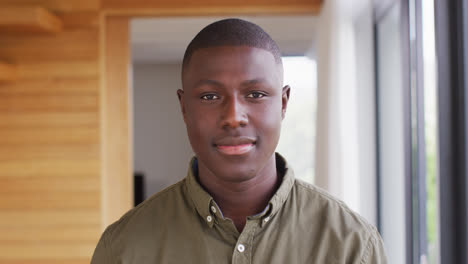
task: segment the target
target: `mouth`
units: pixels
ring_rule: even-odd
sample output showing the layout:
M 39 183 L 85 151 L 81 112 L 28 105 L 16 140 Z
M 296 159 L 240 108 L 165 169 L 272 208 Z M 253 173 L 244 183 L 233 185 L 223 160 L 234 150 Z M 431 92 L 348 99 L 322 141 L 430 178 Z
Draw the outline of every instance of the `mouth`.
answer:
M 215 142 L 214 146 L 215 146 L 217 150 L 223 154 L 228 155 L 242 155 L 247 153 L 253 150 L 256 144 L 256 142 L 254 139 L 246 137 L 226 137 L 228 138 L 223 138 Z
M 234 145 L 230 146 L 222 145 L 217 145 L 216 148 L 222 153 L 228 155 L 240 155 L 245 154 L 249 152 L 253 149 L 255 144 L 243 144 L 241 145 Z

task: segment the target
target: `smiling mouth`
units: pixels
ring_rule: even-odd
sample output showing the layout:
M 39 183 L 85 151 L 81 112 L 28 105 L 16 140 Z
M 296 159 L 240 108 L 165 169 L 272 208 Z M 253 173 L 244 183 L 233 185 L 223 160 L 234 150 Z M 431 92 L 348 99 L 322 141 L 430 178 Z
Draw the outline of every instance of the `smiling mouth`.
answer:
M 226 137 L 220 138 L 214 141 L 214 145 L 217 150 L 221 153 L 227 155 L 242 155 L 247 153 L 253 150 L 256 144 L 256 138 L 243 136 L 239 137 Z
M 255 144 L 253 143 L 246 143 L 248 144 L 232 145 L 216 145 L 216 148 L 222 153 L 228 155 L 240 155 L 245 154 L 249 152 L 253 149 Z

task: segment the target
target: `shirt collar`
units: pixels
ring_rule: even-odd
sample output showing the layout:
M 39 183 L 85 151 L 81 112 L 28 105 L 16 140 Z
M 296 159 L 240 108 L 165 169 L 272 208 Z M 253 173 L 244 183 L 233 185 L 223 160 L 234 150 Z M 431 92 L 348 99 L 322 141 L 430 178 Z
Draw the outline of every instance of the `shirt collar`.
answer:
M 199 183 L 197 179 L 198 169 L 198 165 L 197 158 L 193 157 L 191 160 L 186 179 L 186 184 L 189 195 L 195 205 L 196 209 L 199 214 L 208 224 L 212 228 L 214 221 L 212 218 L 210 211 L 210 204 L 214 201 L 212 197 L 205 191 Z
M 274 195 L 271 199 L 269 203 L 271 210 L 269 215 L 270 217 L 276 214 L 281 208 L 288 197 L 294 184 L 295 179 L 293 169 L 289 168 L 287 163 L 284 157 L 283 157 L 278 153 L 276 153 L 276 164 L 279 175 L 283 176 L 281 185 L 280 186 Z
M 198 165 L 197 158 L 193 157 L 191 160 L 186 179 L 186 187 L 189 195 L 195 206 L 198 213 L 211 228 L 214 223 L 214 214 L 220 214 L 219 209 L 214 200 L 203 188 L 199 183 L 197 178 L 198 170 Z M 268 205 L 263 212 L 249 218 L 260 218 L 271 217 L 279 211 L 289 195 L 290 192 L 294 183 L 294 173 L 292 169 L 288 167 L 286 160 L 279 154 L 275 152 L 277 170 L 282 180 L 281 185 L 271 199 Z M 214 212 L 211 209 L 214 205 L 218 212 Z

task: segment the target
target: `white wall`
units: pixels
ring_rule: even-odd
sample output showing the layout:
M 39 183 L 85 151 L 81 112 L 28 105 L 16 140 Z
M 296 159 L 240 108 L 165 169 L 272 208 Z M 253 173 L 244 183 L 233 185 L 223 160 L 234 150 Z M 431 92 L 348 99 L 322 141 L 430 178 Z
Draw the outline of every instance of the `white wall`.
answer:
M 329 0 L 324 2 L 319 19 L 317 42 L 317 63 L 318 67 L 317 114 L 316 170 L 315 177 L 317 185 L 326 189 L 343 200 L 353 209 L 365 217 L 371 223 L 376 224 L 377 209 L 376 204 L 376 189 L 375 126 L 374 72 L 372 0 Z
M 353 22 L 355 35 L 355 45 L 356 79 L 356 90 L 355 103 L 357 107 L 356 112 L 356 118 L 357 124 L 356 128 L 359 157 L 358 164 L 358 176 L 361 194 L 358 194 L 359 211 L 364 216 L 373 224 L 377 224 L 377 173 L 376 128 L 375 79 L 374 75 L 375 71 L 374 54 L 374 37 L 373 14 L 371 3 L 373 1 L 364 1 L 364 5 L 359 10 L 356 14 Z
M 133 87 L 134 107 L 134 171 L 143 172 L 146 178 L 146 197 L 178 181 L 186 176 L 189 161 L 193 154 L 188 139 L 176 94 L 177 89 L 181 88 L 180 73 L 181 65 L 154 65 L 136 64 L 133 69 L 134 81 Z
M 379 75 L 378 81 L 379 87 L 379 127 L 380 135 L 379 140 L 381 164 L 380 168 L 381 226 L 382 237 L 385 241 L 389 263 L 405 263 L 406 247 L 405 182 L 405 154 L 404 125 L 405 121 L 404 104 L 405 97 L 404 93 L 403 79 L 401 42 L 400 5 L 396 4 L 379 24 L 377 28 L 378 53 L 379 61 L 378 65 Z

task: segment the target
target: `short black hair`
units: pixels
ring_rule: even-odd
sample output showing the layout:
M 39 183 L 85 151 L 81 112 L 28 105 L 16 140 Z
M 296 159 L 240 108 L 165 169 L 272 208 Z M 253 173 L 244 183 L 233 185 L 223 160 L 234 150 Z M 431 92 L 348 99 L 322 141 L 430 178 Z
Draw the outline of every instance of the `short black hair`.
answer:
M 183 58 L 182 73 L 188 64 L 193 53 L 199 49 L 220 46 L 248 46 L 266 50 L 272 53 L 277 63 L 282 64 L 280 49 L 273 39 L 259 26 L 251 22 L 235 18 L 231 18 L 218 21 L 208 25 L 199 32 L 189 44 L 186 50 Z

